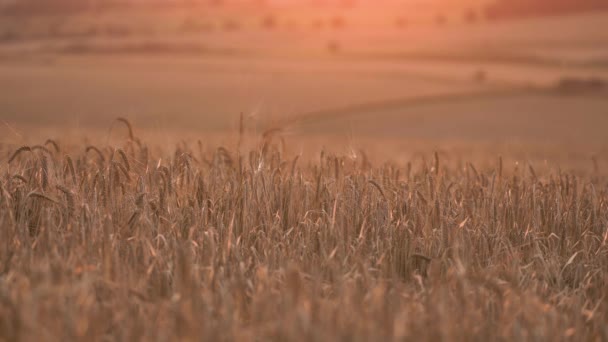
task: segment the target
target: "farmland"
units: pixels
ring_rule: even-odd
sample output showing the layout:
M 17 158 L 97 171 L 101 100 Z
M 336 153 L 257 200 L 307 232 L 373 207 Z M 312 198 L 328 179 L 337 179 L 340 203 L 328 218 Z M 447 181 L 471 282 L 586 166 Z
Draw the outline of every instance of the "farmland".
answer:
M 467 21 L 460 15 L 439 19 L 435 10 L 416 16 L 396 13 L 391 19 L 352 11 L 347 13 L 265 12 L 200 15 L 178 12 L 82 14 L 66 17 L 46 15 L 29 20 L 0 19 L 0 337 L 5 340 L 318 340 L 322 341 L 423 340 L 608 340 L 608 289 L 608 85 L 606 15 L 600 12 L 499 22 Z

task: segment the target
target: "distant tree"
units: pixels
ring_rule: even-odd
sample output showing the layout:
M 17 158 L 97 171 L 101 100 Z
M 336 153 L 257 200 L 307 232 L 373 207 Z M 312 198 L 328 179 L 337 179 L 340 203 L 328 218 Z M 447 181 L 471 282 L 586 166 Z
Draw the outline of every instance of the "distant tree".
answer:
M 36 12 L 40 13 L 55 12 L 67 12 L 87 10 L 93 8 L 98 0 L 15 0 L 17 1 L 12 1 L 2 7 L 5 12 L 20 13 L 25 13 Z M 107 2 L 113 2 L 112 0 Z
M 271 30 L 276 28 L 277 24 L 277 20 L 275 16 L 271 14 L 267 14 L 262 20 L 262 26 L 266 29 Z
M 477 13 L 474 9 L 470 8 L 466 10 L 463 16 L 465 22 L 469 23 L 473 23 L 477 22 L 478 18 L 478 14 Z
M 608 9 L 608 0 L 496 0 L 485 8 L 485 14 L 489 19 L 493 19 L 509 17 L 534 16 L 541 15 L 560 14 L 584 11 Z
M 332 28 L 337 29 L 341 29 L 345 27 L 346 26 L 346 22 L 344 18 L 342 16 L 338 15 L 337 15 L 332 18 L 331 19 L 331 24 Z
M 235 20 L 231 19 L 228 19 L 224 21 L 223 25 L 223 29 L 226 31 L 237 31 L 241 28 L 239 23 Z
M 408 25 L 408 21 L 406 18 L 402 17 L 397 17 L 395 20 L 395 25 L 399 28 L 403 29 L 407 27 Z
M 439 26 L 443 26 L 447 23 L 447 19 L 444 14 L 439 13 L 435 16 L 435 23 Z
M 327 47 L 328 51 L 332 54 L 336 54 L 340 52 L 342 48 L 340 42 L 336 40 L 330 40 L 327 45 Z

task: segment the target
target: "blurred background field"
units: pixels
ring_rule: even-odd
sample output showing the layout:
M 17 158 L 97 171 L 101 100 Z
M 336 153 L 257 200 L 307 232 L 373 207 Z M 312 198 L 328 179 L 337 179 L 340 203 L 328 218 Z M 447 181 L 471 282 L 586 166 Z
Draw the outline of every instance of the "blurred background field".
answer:
M 216 135 L 235 131 L 241 113 L 256 133 L 280 124 L 287 136 L 382 138 L 503 143 L 520 142 L 604 145 L 608 103 L 608 32 L 604 29 L 608 18 L 604 1 L 552 2 L 543 6 L 543 1 L 307 1 L 75 2 L 55 0 L 44 3 L 24 0 L 5 2 L 0 19 L 0 102 L 3 136 L 15 138 L 12 130 L 60 129 L 85 130 L 106 129 L 109 121 L 118 116 L 129 117 L 138 127 L 151 132 Z

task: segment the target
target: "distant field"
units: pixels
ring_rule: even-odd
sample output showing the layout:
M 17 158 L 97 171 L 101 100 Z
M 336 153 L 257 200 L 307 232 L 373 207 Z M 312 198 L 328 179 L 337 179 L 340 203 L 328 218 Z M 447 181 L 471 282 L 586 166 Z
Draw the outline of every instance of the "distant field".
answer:
M 13 33 L 0 42 L 0 101 L 3 141 L 48 134 L 107 135 L 108 122 L 119 115 L 130 118 L 144 133 L 173 141 L 175 136 L 221 141 L 236 134 L 241 114 L 252 137 L 275 128 L 300 151 L 308 149 L 313 155 L 319 147 L 338 144 L 340 150 L 347 150 L 354 140 L 365 146 L 414 142 L 423 150 L 458 144 L 498 149 L 523 144 L 545 152 L 558 145 L 585 159 L 592 154 L 601 154 L 608 141 L 602 127 L 607 127 L 608 33 L 602 29 L 608 15 L 601 13 L 497 22 L 450 20 L 440 26 L 433 20 L 435 12 L 427 10 L 425 20 L 401 27 L 385 18 L 374 23 L 357 16 L 362 13 L 342 12 L 343 26 L 329 26 L 335 13 L 324 13 L 321 26 L 315 26 L 313 13 L 272 13 L 272 23 L 268 22 L 269 13 L 261 11 L 249 17 L 240 12 L 196 13 L 179 12 L 115 13 L 69 17 L 44 16 L 19 22 L 9 18 L 0 19 L 0 31 Z M 201 25 L 212 19 L 216 20 L 208 27 Z M 456 11 L 448 19 L 458 18 Z M 595 80 L 596 86 L 585 85 Z
M 115 116 L 129 116 L 141 127 L 212 132 L 233 131 L 242 112 L 258 130 L 290 120 L 290 131 L 432 139 L 550 140 L 606 143 L 602 129 L 608 105 L 605 88 L 557 91 L 560 81 L 566 78 L 607 80 L 608 35 L 600 26 L 608 17 L 601 13 L 560 18 L 533 19 L 493 24 L 454 24 L 446 27 L 418 26 L 402 31 L 393 29 L 371 30 L 320 31 L 316 34 L 279 28 L 271 32 L 247 31 L 146 36 L 33 39 L 0 44 L 0 106 L 3 110 L 2 119 L 15 127 L 40 125 L 51 126 L 97 127 Z M 304 123 L 292 119 L 317 112 L 328 113 L 328 117 Z

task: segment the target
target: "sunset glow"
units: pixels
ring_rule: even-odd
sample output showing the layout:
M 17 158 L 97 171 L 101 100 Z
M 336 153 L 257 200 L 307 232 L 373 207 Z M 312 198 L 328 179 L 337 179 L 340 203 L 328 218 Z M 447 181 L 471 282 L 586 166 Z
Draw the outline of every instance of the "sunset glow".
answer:
M 490 341 L 608 341 L 608 0 L 0 0 L 0 341 L 317 342 Z

